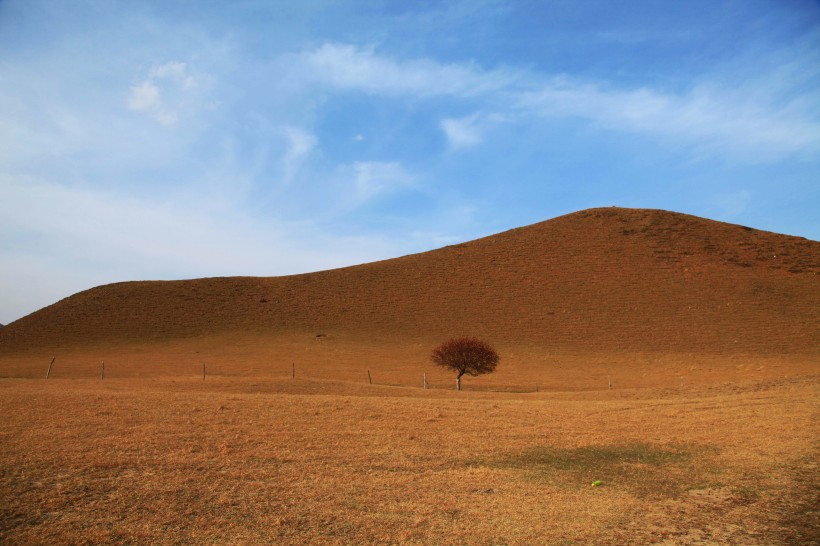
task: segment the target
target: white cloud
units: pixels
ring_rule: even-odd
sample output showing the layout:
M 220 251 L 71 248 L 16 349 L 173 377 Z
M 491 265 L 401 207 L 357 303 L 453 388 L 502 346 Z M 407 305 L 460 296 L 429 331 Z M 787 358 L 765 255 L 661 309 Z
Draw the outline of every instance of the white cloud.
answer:
M 354 162 L 351 167 L 353 175 L 353 185 L 357 204 L 361 204 L 376 197 L 399 189 L 412 187 L 414 183 L 413 177 L 397 162 Z
M 166 79 L 177 82 L 185 87 L 191 87 L 194 83 L 194 79 L 188 72 L 186 63 L 177 61 L 171 61 L 153 67 L 149 73 L 151 78 L 158 79 Z
M 472 147 L 480 144 L 483 140 L 482 132 L 478 125 L 478 114 L 474 114 L 463 118 L 453 119 L 443 119 L 440 123 L 441 128 L 444 132 L 447 138 L 450 147 L 457 150 Z
M 303 129 L 295 127 L 286 127 L 284 131 L 287 141 L 287 147 L 282 160 L 283 176 L 284 182 L 287 184 L 291 183 L 311 152 L 317 146 L 318 141 L 315 135 Z
M 820 123 L 812 119 L 796 100 L 781 106 L 759 101 L 754 95 L 745 93 L 741 90 L 731 90 L 704 83 L 683 94 L 666 94 L 647 88 L 628 90 L 603 89 L 597 86 L 572 81 L 565 78 L 554 80 L 537 90 L 520 93 L 516 107 L 528 115 L 535 113 L 549 117 L 574 117 L 586 119 L 607 129 L 652 135 L 677 143 L 684 143 L 702 155 L 728 155 L 754 162 L 779 160 L 792 155 L 820 153 Z
M 314 78 L 320 82 L 334 87 L 360 90 L 368 93 L 394 95 L 412 94 L 422 96 L 448 95 L 470 97 L 501 90 L 511 85 L 517 76 L 508 70 L 487 71 L 469 64 L 443 64 L 427 59 L 416 59 L 408 61 L 400 61 L 376 54 L 373 48 L 365 49 L 343 44 L 324 44 L 316 50 L 302 54 L 298 60 L 312 69 Z
M 797 71 L 793 65 L 773 84 L 765 76 L 755 80 L 738 76 L 739 82 L 710 80 L 706 75 L 688 90 L 672 92 L 646 87 L 627 88 L 588 82 L 565 76 L 557 76 L 531 71 L 517 71 L 507 68 L 487 70 L 471 63 L 441 63 L 428 59 L 397 60 L 377 53 L 373 48 L 365 49 L 343 44 L 325 44 L 297 58 L 311 73 L 308 78 L 327 86 L 389 96 L 410 95 L 419 97 L 450 96 L 474 101 L 479 100 L 508 119 L 531 120 L 532 116 L 583 119 L 608 130 L 645 134 L 691 150 L 697 155 L 729 157 L 748 162 L 774 162 L 796 156 L 816 156 L 820 151 L 820 121 L 817 110 L 818 92 L 801 88 Z M 440 123 L 453 149 L 473 146 L 482 141 L 481 128 L 473 118 L 447 119 Z
M 198 82 L 206 80 L 205 76 L 196 77 L 189 73 L 188 66 L 184 62 L 172 61 L 153 66 L 148 72 L 147 78 L 138 84 L 131 86 L 126 102 L 129 109 L 146 113 L 162 125 L 167 126 L 176 124 L 181 114 L 190 108 L 197 100 L 198 88 Z
M 150 81 L 145 81 L 140 84 L 131 88 L 131 93 L 127 100 L 128 107 L 133 110 L 151 111 L 159 106 L 159 88 Z

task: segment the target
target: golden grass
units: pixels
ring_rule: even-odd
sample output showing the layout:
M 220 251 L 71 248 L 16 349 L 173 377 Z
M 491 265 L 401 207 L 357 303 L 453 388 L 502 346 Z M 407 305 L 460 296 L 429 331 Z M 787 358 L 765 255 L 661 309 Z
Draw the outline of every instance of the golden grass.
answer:
M 816 377 L 679 388 L 521 394 L 432 390 L 281 377 L 209 377 L 205 382 L 189 377 L 151 379 L 0 379 L 0 409 L 5 417 L 0 426 L 0 541 L 7 543 L 64 543 L 491 544 L 800 543 L 819 541 L 816 486 L 818 394 Z M 592 479 L 602 480 L 602 487 L 590 487 Z
M 0 377 L 44 379 L 51 357 L 57 356 L 50 376 L 55 379 L 94 379 L 100 377 L 100 362 L 105 361 L 106 379 L 181 377 L 200 378 L 204 362 L 208 376 L 245 378 L 260 376 L 283 379 L 290 377 L 295 362 L 297 378 L 367 383 L 369 369 L 375 384 L 420 387 L 426 370 L 429 386 L 450 390 L 455 384 L 455 375 L 430 363 L 429 355 L 438 340 L 378 338 L 362 339 L 346 335 L 330 335 L 320 338 L 308 333 L 264 337 L 251 333 L 232 333 L 168 341 L 161 343 L 94 345 L 47 350 L 36 348 L 10 355 L 0 355 Z M 462 382 L 466 390 L 501 390 L 513 392 L 598 390 L 607 388 L 611 379 L 614 389 L 657 388 L 679 388 L 682 380 L 685 386 L 732 382 L 761 381 L 817 374 L 819 353 L 807 355 L 715 354 L 705 352 L 680 353 L 660 352 L 615 352 L 563 350 L 502 343 L 496 347 L 502 358 L 496 373 L 478 377 L 465 377 Z

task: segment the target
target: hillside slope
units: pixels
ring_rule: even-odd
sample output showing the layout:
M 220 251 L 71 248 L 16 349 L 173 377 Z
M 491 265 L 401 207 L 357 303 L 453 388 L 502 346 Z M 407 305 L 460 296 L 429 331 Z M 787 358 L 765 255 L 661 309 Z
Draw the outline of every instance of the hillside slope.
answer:
M 77 293 L 0 329 L 0 355 L 33 349 L 156 342 L 240 332 L 262 336 L 319 335 L 365 340 L 374 336 L 399 343 L 439 339 L 455 334 L 478 334 L 501 344 L 604 351 L 638 351 L 783 354 L 820 354 L 820 243 L 666 211 L 612 208 L 587 210 L 473 241 L 420 254 L 347 268 L 285 277 L 259 278 L 250 277 L 117 283 Z

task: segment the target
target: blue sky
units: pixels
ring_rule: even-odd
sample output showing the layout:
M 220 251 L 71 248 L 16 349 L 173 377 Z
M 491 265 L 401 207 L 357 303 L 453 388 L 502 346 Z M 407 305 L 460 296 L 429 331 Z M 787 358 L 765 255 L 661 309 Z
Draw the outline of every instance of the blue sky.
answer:
M 820 231 L 820 2 L 804 0 L 661 1 L 496 0 L 436 1 L 166 1 L 0 0 L 0 324 L 9 322 L 78 291 L 114 281 L 236 275 L 283 275 L 355 264 L 433 249 L 595 206 L 651 207 L 677 211 L 819 240 Z

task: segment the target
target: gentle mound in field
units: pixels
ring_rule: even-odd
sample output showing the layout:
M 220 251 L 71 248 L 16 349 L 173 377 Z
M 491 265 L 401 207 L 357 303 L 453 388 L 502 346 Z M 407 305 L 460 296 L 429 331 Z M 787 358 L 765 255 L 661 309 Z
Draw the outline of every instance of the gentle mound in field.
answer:
M 45 360 L 53 355 L 90 354 L 132 362 L 138 360 L 158 372 L 184 360 L 189 368 L 206 353 L 222 364 L 222 373 L 263 373 L 276 364 L 289 371 L 291 360 L 312 364 L 316 374 L 341 379 L 359 378 L 368 367 L 395 382 L 404 382 L 407 374 L 420 375 L 431 347 L 453 335 L 472 335 L 492 342 L 503 356 L 499 373 L 514 374 L 498 380 L 528 383 L 539 376 L 529 368 L 581 361 L 599 365 L 598 373 L 606 377 L 605 365 L 619 362 L 660 361 L 673 354 L 707 370 L 714 358 L 766 373 L 760 359 L 787 357 L 797 362 L 816 362 L 820 352 L 820 243 L 666 211 L 613 208 L 587 210 L 458 245 L 396 259 L 304 275 L 264 278 L 247 277 L 118 283 L 78 293 L 0 329 L 0 355 L 7 363 L 24 354 Z M 10 364 L 4 375 L 27 374 L 25 368 Z

